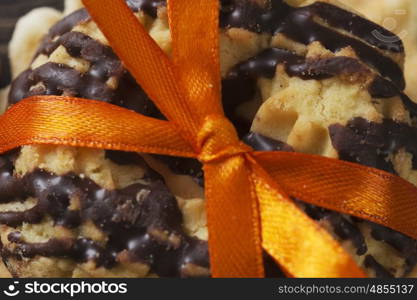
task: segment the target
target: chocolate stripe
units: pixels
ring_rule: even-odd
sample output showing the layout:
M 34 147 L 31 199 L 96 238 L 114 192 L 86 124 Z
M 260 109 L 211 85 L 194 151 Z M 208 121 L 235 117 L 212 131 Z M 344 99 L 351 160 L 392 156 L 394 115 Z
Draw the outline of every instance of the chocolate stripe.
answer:
M 182 215 L 175 198 L 167 189 L 165 185 L 159 178 L 145 176 L 142 180 L 145 184 L 135 184 L 119 190 L 105 190 L 87 178 L 81 178 L 74 174 L 60 176 L 40 170 L 36 170 L 13 182 L 22 190 L 22 199 L 32 197 L 38 199 L 38 204 L 33 208 L 23 212 L 0 212 L 0 223 L 14 227 L 27 223 L 40 223 L 46 215 L 51 217 L 57 225 L 74 228 L 89 220 L 108 235 L 108 242 L 102 246 L 85 239 L 81 239 L 74 241 L 58 239 L 53 239 L 45 243 L 27 243 L 21 240 L 19 234 L 15 233 L 9 236 L 10 241 L 17 244 L 16 253 L 24 257 L 32 257 L 37 255 L 59 257 L 68 257 L 81 262 L 93 259 L 100 265 L 110 267 L 116 263 L 116 254 L 127 250 L 131 259 L 148 263 L 151 267 L 152 271 L 161 276 L 186 276 L 187 265 L 192 264 L 208 268 L 208 256 L 207 243 L 186 235 L 182 228 Z M 78 197 L 81 206 L 79 210 L 69 210 L 71 197 Z M 0 194 L 8 194 L 10 187 L 3 191 L 0 186 Z M 3 167 L 1 173 L 13 172 L 10 169 Z
M 403 149 L 413 155 L 413 160 L 412 165 L 413 169 L 417 169 L 417 128 L 409 126 L 408 124 L 396 122 L 390 119 L 384 119 L 382 123 L 371 122 L 360 117 L 350 120 L 346 126 L 339 124 L 334 124 L 328 127 L 333 146 L 338 152 L 341 159 L 384 170 L 395 174 L 396 173 L 392 164 L 389 159 L 390 156 Z
M 281 33 L 292 40 L 307 45 L 317 40 L 328 49 L 334 52 L 348 46 L 352 47 L 363 61 L 377 69 L 383 77 L 388 77 L 401 91 L 406 86 L 402 70 L 393 60 L 383 55 L 376 47 L 393 50 L 393 52 L 403 52 L 402 43 L 398 37 L 396 43 L 385 43 L 374 38 L 369 34 L 375 31 L 393 36 L 380 26 L 365 19 L 360 16 L 326 3 L 317 2 L 307 6 L 296 8 L 289 5 L 283 0 L 270 1 L 270 5 L 260 6 L 254 1 L 234 0 L 236 1 L 228 1 L 227 9 L 223 9 L 221 16 L 221 24 L 225 27 L 240 27 L 260 33 L 265 32 L 273 34 Z M 326 22 L 336 27 L 344 29 L 358 38 L 354 38 L 320 24 L 315 21 L 316 16 L 322 16 Z
M 350 75 L 358 77 L 362 75 L 372 74 L 370 70 L 358 60 L 350 57 L 340 56 L 328 58 L 314 59 L 305 58 L 285 49 L 277 48 L 271 48 L 265 50 L 256 56 L 245 61 L 237 65 L 230 70 L 223 82 L 223 104 L 225 109 L 226 115 L 232 119 L 233 111 L 236 106 L 244 102 L 251 100 L 255 96 L 257 84 L 257 79 L 262 77 L 272 79 L 275 75 L 277 64 L 284 64 L 286 73 L 290 76 L 296 76 L 305 80 L 312 79 L 320 80 L 337 76 Z M 374 73 L 374 79 L 368 87 L 369 94 L 375 98 L 390 98 L 396 96 L 400 97 L 412 116 L 417 116 L 417 105 L 403 93 L 390 81 Z
M 404 46 L 402 41 L 393 33 L 378 25 L 373 22 L 362 17 L 356 14 L 325 2 L 317 2 L 310 6 L 313 11 L 330 25 L 344 30 L 355 36 L 359 37 L 368 43 L 381 49 L 382 50 L 386 50 L 398 53 L 404 52 Z M 375 31 L 384 36 L 392 38 L 392 42 L 383 41 L 375 37 Z
M 134 12 L 143 11 L 150 16 L 154 17 L 155 19 L 157 16 L 157 11 L 158 7 L 167 5 L 166 4 L 166 0 L 127 0 L 128 5 Z
M 367 255 L 364 262 L 365 266 L 366 267 L 371 269 L 374 270 L 375 274 L 376 277 L 381 278 L 390 278 L 395 277 L 371 255 Z

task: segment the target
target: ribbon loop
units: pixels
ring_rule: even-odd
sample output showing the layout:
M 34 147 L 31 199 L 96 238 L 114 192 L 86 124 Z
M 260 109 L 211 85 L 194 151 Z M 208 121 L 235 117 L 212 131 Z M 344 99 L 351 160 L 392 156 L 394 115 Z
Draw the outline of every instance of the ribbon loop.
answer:
M 175 123 L 178 130 L 194 148 L 195 137 L 200 121 L 198 115 L 194 113 L 189 105 L 188 105 L 182 85 L 178 84 L 178 69 L 171 60 L 148 34 L 144 26 L 140 23 L 131 10 L 127 5 L 125 0 L 84 0 L 83 2 L 92 17 L 111 45 L 113 50 L 123 62 L 125 67 L 130 71 L 138 83 L 170 122 Z
M 183 138 L 172 123 L 147 117 L 124 108 L 95 100 L 57 96 L 34 96 L 25 99 L 14 105 L 0 118 L 0 153 L 10 150 L 23 145 L 36 144 L 47 144 L 62 145 L 139 152 L 192 157 L 196 156 L 188 141 Z
M 239 140 L 236 130 L 231 122 L 226 117 L 219 115 L 208 115 L 206 118 L 198 134 L 197 141 L 200 151 L 198 157 L 201 162 L 208 163 L 225 159 L 237 155 L 252 151 L 251 148 Z

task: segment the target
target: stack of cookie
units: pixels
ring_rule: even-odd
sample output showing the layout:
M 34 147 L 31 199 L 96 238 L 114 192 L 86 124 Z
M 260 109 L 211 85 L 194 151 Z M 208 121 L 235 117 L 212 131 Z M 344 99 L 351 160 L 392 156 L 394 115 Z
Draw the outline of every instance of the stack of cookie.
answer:
M 234 124 L 243 140 L 257 150 L 278 151 L 296 151 L 341 159 L 385 170 L 417 184 L 417 130 L 416 126 L 417 106 L 404 92 L 406 85 L 404 74 L 404 43 L 391 32 L 335 1 L 235 0 L 221 0 L 220 43 L 223 105 L 227 116 Z M 203 179 L 204 174 L 199 163 L 195 160 L 142 154 L 55 146 L 24 146 L 0 157 L 0 234 L 2 246 L 1 255 L 9 271 L 15 277 L 175 277 L 195 277 L 210 276 Z M 17 75 L 11 86 L 7 107 L 31 95 L 65 95 L 99 100 L 126 108 L 151 117 L 164 118 L 113 52 L 106 39 L 83 8 L 61 19 L 40 42 L 30 63 L 24 67 L 12 57 Z M 302 209 L 330 232 L 372 277 L 414 276 L 417 262 L 417 242 L 405 235 L 372 223 L 303 203 L 302 199 L 295 199 Z M 165 0 L 125 0 L 135 15 L 165 52 L 172 51 Z M 31 33 L 22 29 L 18 44 L 30 39 Z M 276 271 L 280 268 L 267 259 L 267 269 Z

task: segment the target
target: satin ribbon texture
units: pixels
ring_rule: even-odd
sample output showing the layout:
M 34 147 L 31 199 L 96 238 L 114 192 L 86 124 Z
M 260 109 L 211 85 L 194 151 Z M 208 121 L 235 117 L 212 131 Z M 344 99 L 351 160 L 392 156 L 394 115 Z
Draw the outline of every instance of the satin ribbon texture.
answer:
M 114 50 L 126 67 L 169 121 L 153 119 L 119 107 L 99 101 L 58 96 L 37 96 L 23 100 L 9 109 L 0 119 L 0 151 L 4 152 L 23 145 L 36 144 L 64 145 L 139 152 L 194 158 L 204 163 L 206 208 L 208 221 L 210 263 L 213 277 L 264 277 L 262 250 L 267 251 L 290 277 L 364 277 L 365 273 L 333 237 L 300 209 L 292 199 L 297 198 L 309 203 L 378 223 L 417 239 L 417 188 L 399 177 L 374 169 L 333 159 L 297 153 L 275 152 L 256 152 L 240 141 L 233 126 L 224 115 L 221 103 L 221 83 L 219 61 L 219 0 L 168 0 L 168 12 L 172 41 L 172 53 L 169 57 L 158 47 L 123 0 L 84 0 L 85 5 Z

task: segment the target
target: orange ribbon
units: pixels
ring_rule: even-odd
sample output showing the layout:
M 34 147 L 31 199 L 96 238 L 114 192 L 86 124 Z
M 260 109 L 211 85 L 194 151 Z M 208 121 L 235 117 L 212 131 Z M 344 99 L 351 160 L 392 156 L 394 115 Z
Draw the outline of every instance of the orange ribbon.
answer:
M 336 241 L 322 228 L 305 214 L 288 196 L 297 197 L 309 203 L 369 220 L 384 225 L 417 239 L 417 189 L 405 180 L 382 171 L 332 159 L 297 153 L 271 152 L 255 152 L 239 140 L 234 127 L 224 116 L 220 102 L 220 82 L 218 35 L 218 0 L 168 0 L 168 7 L 173 49 L 171 58 L 162 52 L 127 6 L 124 0 L 83 0 L 89 12 L 127 68 L 169 121 L 152 119 L 128 110 L 98 101 L 55 96 L 38 96 L 23 100 L 9 109 L 0 119 L 0 151 L 4 152 L 22 145 L 33 144 L 53 144 L 150 153 L 198 158 L 204 165 L 211 269 L 214 277 L 263 277 L 262 248 L 266 250 L 281 266 L 290 277 L 364 277 L 364 273 Z

